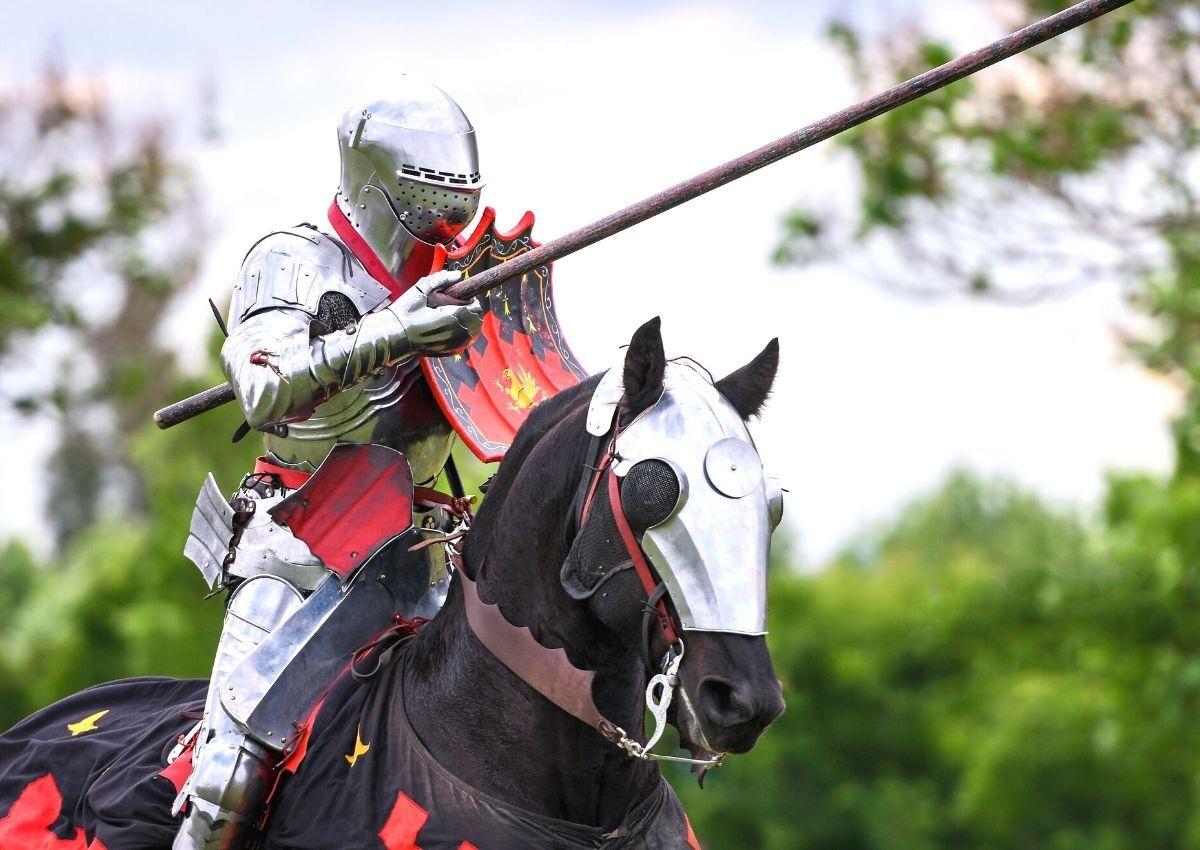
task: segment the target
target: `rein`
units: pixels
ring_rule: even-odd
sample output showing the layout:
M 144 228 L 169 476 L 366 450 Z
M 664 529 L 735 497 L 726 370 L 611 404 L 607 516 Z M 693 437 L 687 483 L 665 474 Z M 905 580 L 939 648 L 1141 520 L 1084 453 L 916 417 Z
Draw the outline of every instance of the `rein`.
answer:
M 489 652 L 505 665 L 511 672 L 559 708 L 592 727 L 634 759 L 691 764 L 705 769 L 721 765 L 725 754 L 715 754 L 705 759 L 659 754 L 651 751 L 665 730 L 667 713 L 679 681 L 678 672 L 686 650 L 665 603 L 666 587 L 655 576 L 621 505 L 620 482 L 612 469 L 616 440 L 620 432 L 619 414 L 615 415 L 607 446 L 598 461 L 592 463 L 600 448 L 600 438 L 593 439 L 585 467 L 593 471 L 592 477 L 582 479 L 576 496 L 575 533 L 584 526 L 603 477 L 608 476 L 606 491 L 619 534 L 646 593 L 642 656 L 648 670 L 654 669 L 649 660 L 652 625 L 657 622 L 668 644 L 668 650 L 646 688 L 645 701 L 656 725 L 645 745 L 630 737 L 625 730 L 602 715 L 592 698 L 592 684 L 597 672 L 573 666 L 563 648 L 551 649 L 540 644 L 528 628 L 510 623 L 496 604 L 482 602 L 476 584 L 462 568 L 462 555 L 455 546 L 447 546 L 463 587 L 466 616 L 471 630 Z

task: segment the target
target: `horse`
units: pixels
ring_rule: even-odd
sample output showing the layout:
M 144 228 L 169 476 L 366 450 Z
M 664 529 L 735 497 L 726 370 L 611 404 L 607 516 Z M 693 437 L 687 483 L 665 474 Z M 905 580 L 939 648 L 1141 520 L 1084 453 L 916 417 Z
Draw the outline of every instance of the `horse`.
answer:
M 457 568 L 445 605 L 426 625 L 402 622 L 355 657 L 298 728 L 267 807 L 258 844 L 264 850 L 331 848 L 405 850 L 505 850 L 509 848 L 699 848 L 686 816 L 646 744 L 645 717 L 648 704 L 657 724 L 669 720 L 701 770 L 751 749 L 785 706 L 764 637 L 766 551 L 751 532 L 775 527 L 780 509 L 768 495 L 748 432 L 715 442 L 703 459 L 709 482 L 685 481 L 677 468 L 674 490 L 631 470 L 615 447 L 664 438 L 679 446 L 710 441 L 714 420 L 743 422 L 758 414 L 772 388 L 779 357 L 776 339 L 746 365 L 717 382 L 688 360 L 667 361 L 656 318 L 634 332 L 621 367 L 591 378 L 541 403 L 528 417 L 492 480 L 455 563 Z M 30 716 L 0 738 L 0 847 L 137 850 L 169 847 L 179 824 L 169 808 L 189 769 L 184 735 L 203 707 L 206 682 L 151 678 L 96 685 Z M 706 515 L 702 537 L 715 549 L 671 547 L 672 538 L 652 536 L 682 510 L 702 504 L 709 484 L 730 506 Z M 655 435 L 650 415 L 666 396 L 704 401 L 706 415 L 675 420 L 676 433 Z M 724 563 L 701 574 L 677 556 L 686 550 L 697 560 L 719 555 Z M 682 587 L 699 576 L 707 582 L 702 597 Z M 632 496 L 627 492 L 635 479 L 651 482 Z M 652 459 L 645 468 L 662 472 L 666 462 Z

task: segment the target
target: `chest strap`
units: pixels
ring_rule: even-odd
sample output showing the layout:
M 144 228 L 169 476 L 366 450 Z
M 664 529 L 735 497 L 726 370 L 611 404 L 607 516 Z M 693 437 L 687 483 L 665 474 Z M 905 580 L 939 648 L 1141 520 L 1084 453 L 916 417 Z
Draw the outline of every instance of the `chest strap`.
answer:
M 671 694 L 677 684 L 677 671 L 683 655 L 677 655 L 663 673 L 653 677 L 647 687 L 647 705 L 654 717 L 657 729 L 646 744 L 642 744 L 600 713 L 592 696 L 592 686 L 596 673 L 573 666 L 562 648 L 549 648 L 539 644 L 528 628 L 510 623 L 495 604 L 483 603 L 474 582 L 460 566 L 455 572 L 463 589 L 465 613 L 471 630 L 487 650 L 515 675 L 556 706 L 594 729 L 634 759 L 692 764 L 706 769 L 723 763 L 724 755 L 719 753 L 703 759 L 657 754 L 650 749 L 658 739 L 665 724 Z
M 475 582 L 461 569 L 456 573 L 463 587 L 466 617 L 472 631 L 484 646 L 514 674 L 559 708 L 597 730 L 610 740 L 619 741 L 621 736 L 617 726 L 602 716 L 592 697 L 592 685 L 596 672 L 573 666 L 562 648 L 551 649 L 539 644 L 528 628 L 514 625 L 507 620 L 496 604 L 484 603 L 479 596 Z

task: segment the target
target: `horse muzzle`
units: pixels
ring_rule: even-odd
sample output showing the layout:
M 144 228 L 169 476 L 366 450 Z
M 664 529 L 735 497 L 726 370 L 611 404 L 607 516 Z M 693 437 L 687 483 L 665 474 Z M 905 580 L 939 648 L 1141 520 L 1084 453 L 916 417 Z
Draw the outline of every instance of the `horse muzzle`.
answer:
M 686 633 L 688 656 L 680 670 L 682 691 L 679 710 L 682 732 L 697 744 L 718 753 L 743 753 L 752 749 L 764 732 L 784 710 L 785 704 L 764 637 L 728 633 L 691 631 Z

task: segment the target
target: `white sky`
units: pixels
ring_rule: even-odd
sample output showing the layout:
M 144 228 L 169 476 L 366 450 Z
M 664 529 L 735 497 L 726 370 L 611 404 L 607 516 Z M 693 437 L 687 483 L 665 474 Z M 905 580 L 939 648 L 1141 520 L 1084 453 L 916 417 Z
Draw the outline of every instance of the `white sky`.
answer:
M 465 4 L 434 20 L 428 4 L 386 3 L 82 3 L 75 0 L 10 9 L 0 50 L 0 81 L 30 77 L 53 44 L 71 68 L 100 74 L 129 109 L 172 110 L 191 119 L 204 81 L 213 87 L 222 140 L 195 163 L 216 229 L 200 286 L 166 330 L 194 359 L 210 326 L 205 297 L 223 304 L 244 252 L 265 231 L 305 220 L 320 222 L 338 178 L 334 129 L 339 114 L 359 96 L 387 97 L 389 80 L 404 69 L 433 79 L 460 102 L 478 130 L 487 204 L 497 207 L 500 226 L 512 225 L 526 208 L 538 212 L 537 235 L 551 238 L 848 104 L 852 93 L 818 34 L 830 8 L 883 27 L 916 8 L 968 48 L 990 33 L 951 0 L 714 4 L 651 3 Z M 845 536 L 935 482 L 956 464 L 1011 475 L 1054 499 L 1089 505 L 1109 468 L 1167 468 L 1171 453 L 1164 424 L 1175 397 L 1125 358 L 1112 329 L 1124 318 L 1118 294 L 1102 285 L 1070 301 L 1021 310 L 966 303 L 913 304 L 896 300 L 833 269 L 779 270 L 768 263 L 780 215 L 802 194 L 840 191 L 827 146 L 800 155 L 556 264 L 556 279 L 562 326 L 583 364 L 594 370 L 608 366 L 638 323 L 661 313 L 669 350 L 694 355 L 719 374 L 743 364 L 773 335 L 781 338 L 782 366 L 774 398 L 757 432 L 764 460 L 791 490 L 786 516 L 810 562 L 828 554 Z M 40 436 L 0 426 L 13 457 L 6 491 L 36 492 Z M 36 534 L 36 505 L 6 501 L 0 533 Z

